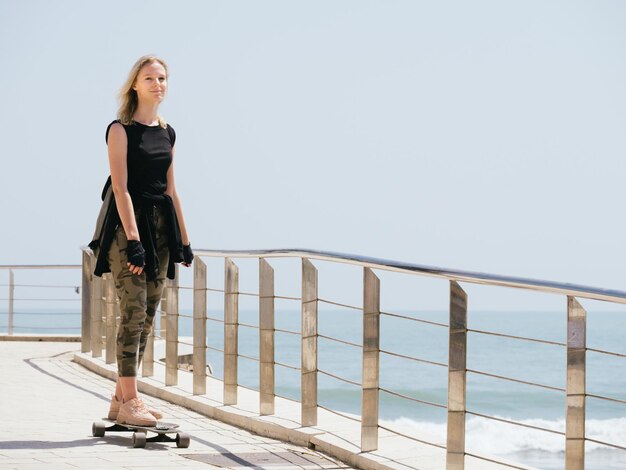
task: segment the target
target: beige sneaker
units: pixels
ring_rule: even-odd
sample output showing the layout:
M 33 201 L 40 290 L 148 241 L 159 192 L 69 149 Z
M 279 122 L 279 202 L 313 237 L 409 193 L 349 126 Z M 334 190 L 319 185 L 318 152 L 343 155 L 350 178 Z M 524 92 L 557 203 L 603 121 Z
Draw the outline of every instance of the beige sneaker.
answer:
M 108 414 L 108 419 L 116 420 L 118 415 L 121 404 L 121 400 L 119 400 L 113 393 Z M 157 409 L 148 408 L 148 412 L 154 416 L 157 420 L 162 419 L 163 415 L 160 411 L 156 410 Z
M 118 415 L 121 404 L 121 400 L 118 399 L 114 393 L 111 398 L 111 401 L 109 410 L 108 415 L 108 419 L 115 420 L 116 420 Z
M 156 418 L 151 414 L 150 414 L 142 401 L 138 398 L 135 398 L 121 404 L 117 417 L 117 422 L 120 424 L 128 424 L 140 426 L 156 426 L 157 422 Z

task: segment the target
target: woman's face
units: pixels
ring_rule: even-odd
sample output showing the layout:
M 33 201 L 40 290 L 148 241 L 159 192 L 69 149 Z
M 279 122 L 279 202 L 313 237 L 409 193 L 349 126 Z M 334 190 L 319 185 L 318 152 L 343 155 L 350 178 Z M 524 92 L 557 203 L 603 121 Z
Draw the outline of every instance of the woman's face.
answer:
M 156 61 L 145 65 L 141 68 L 133 87 L 137 94 L 140 102 L 153 103 L 159 103 L 164 99 L 167 89 L 167 78 L 166 71 L 162 64 Z

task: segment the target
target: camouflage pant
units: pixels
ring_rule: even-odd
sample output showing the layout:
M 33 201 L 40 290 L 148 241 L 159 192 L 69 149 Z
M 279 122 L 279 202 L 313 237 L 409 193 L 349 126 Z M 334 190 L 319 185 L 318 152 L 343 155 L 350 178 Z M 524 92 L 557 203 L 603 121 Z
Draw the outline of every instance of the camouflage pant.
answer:
M 128 270 L 126 249 L 128 241 L 121 223 L 117 230 L 109 251 L 109 261 L 120 303 L 121 317 L 117 334 L 117 353 L 118 375 L 124 377 L 135 377 L 142 360 L 148 337 L 152 330 L 156 311 L 163 293 L 168 265 L 169 255 L 165 218 L 160 208 L 156 207 L 154 211 L 157 235 L 157 248 L 160 265 L 158 276 L 155 280 L 148 281 L 144 272 L 140 275 L 133 274 Z

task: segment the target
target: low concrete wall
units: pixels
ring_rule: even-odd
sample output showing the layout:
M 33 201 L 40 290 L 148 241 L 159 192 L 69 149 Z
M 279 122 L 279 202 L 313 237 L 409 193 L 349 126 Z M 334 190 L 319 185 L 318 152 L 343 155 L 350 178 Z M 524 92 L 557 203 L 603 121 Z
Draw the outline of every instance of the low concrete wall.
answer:
M 206 416 L 254 433 L 320 451 L 355 468 L 366 470 L 446 470 L 445 441 L 433 447 L 425 442 L 437 442 L 431 435 L 425 434 L 413 427 L 405 427 L 399 423 L 392 423 L 394 432 L 379 428 L 378 450 L 361 453 L 361 425 L 359 417 L 344 413 L 338 414 L 318 406 L 318 425 L 306 427 L 300 426 L 301 404 L 297 401 L 276 397 L 274 415 L 260 415 L 259 392 L 241 386 L 237 388 L 238 404 L 231 406 L 223 405 L 223 382 L 207 375 L 207 393 L 203 395 L 193 395 L 193 374 L 179 369 L 177 385 L 165 386 L 165 365 L 155 360 L 153 377 L 138 377 L 138 387 L 141 392 L 187 408 Z M 105 364 L 105 357 L 95 358 L 87 353 L 75 353 L 73 361 L 96 373 L 115 381 L 117 377 L 117 364 Z M 519 469 L 534 469 L 528 466 L 498 458 L 500 463 L 465 455 L 465 470 L 501 470 L 508 466 Z M 155 343 L 155 357 L 161 357 L 165 346 L 164 342 Z
M 18 341 L 22 342 L 26 341 L 39 342 L 80 342 L 82 338 L 78 335 L 46 335 L 34 334 L 32 335 L 0 335 L 0 341 Z
M 195 396 L 186 391 L 187 387 L 183 384 L 166 387 L 158 379 L 138 377 L 138 388 L 141 392 L 187 408 L 210 418 L 218 420 L 263 436 L 276 439 L 317 450 L 325 453 L 353 467 L 366 470 L 391 470 L 413 468 L 405 465 L 393 465 L 391 460 L 380 453 L 360 453 L 360 449 L 331 430 L 325 430 L 318 427 L 301 427 L 295 419 L 299 420 L 300 406 L 298 402 L 277 398 L 277 410 L 287 410 L 283 415 L 261 416 L 248 409 L 237 406 L 226 406 L 208 396 Z M 76 353 L 74 357 L 75 362 L 100 375 L 115 381 L 118 375 L 113 366 L 104 364 L 103 359 L 95 358 L 83 353 Z M 349 428 L 348 432 L 358 439 L 360 431 L 360 424 L 320 409 L 321 414 L 333 415 L 320 417 L 325 425 L 336 426 L 337 431 Z M 249 402 L 252 394 L 259 396 L 257 392 L 241 387 L 238 392 L 242 402 Z M 191 380 L 191 373 L 180 371 L 179 375 L 188 375 Z M 222 382 L 209 377 L 208 381 Z M 387 459 L 391 465 L 383 463 Z M 215 384 L 209 384 L 211 389 Z

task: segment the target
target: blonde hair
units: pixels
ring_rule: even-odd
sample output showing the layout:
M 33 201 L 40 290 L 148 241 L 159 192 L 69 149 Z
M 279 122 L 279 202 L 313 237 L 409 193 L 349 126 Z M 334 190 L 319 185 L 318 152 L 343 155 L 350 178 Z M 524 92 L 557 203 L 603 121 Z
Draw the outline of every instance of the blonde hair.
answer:
M 125 125 L 129 125 L 134 122 L 133 117 L 138 105 L 138 99 L 137 94 L 133 87 L 140 71 L 144 66 L 154 62 L 158 62 L 164 67 L 167 79 L 169 77 L 168 68 L 164 60 L 156 56 L 147 55 L 141 57 L 136 61 L 131 70 L 126 81 L 120 90 L 119 94 L 120 106 L 118 110 L 117 116 L 120 122 Z M 168 127 L 166 122 L 159 114 L 158 119 L 160 127 L 164 128 Z

